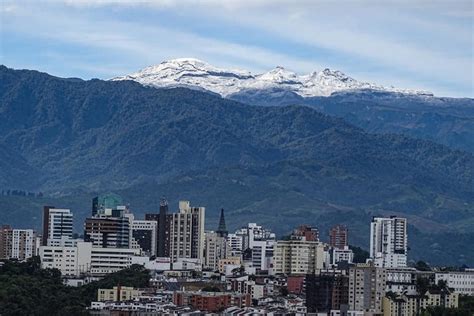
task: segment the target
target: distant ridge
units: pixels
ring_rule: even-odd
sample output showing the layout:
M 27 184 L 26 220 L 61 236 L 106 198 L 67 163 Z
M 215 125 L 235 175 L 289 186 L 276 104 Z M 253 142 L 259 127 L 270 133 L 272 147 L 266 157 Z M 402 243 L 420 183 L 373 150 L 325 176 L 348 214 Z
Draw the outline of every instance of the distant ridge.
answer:
M 432 96 L 431 92 L 419 90 L 401 89 L 389 87 L 358 81 L 340 71 L 334 71 L 327 68 L 321 71 L 314 71 L 306 75 L 299 75 L 280 66 L 261 74 L 253 74 L 249 71 L 224 69 L 216 67 L 206 62 L 193 58 L 180 58 L 164 61 L 157 65 L 147 67 L 133 74 L 115 78 L 111 80 L 133 80 L 145 85 L 160 87 L 172 87 L 176 86 L 197 87 L 216 93 L 226 97 L 232 94 L 247 90 L 264 89 L 272 89 L 277 88 L 292 92 L 303 97 L 328 96 L 335 92 L 343 91 L 372 90 L 403 93 L 408 94 Z

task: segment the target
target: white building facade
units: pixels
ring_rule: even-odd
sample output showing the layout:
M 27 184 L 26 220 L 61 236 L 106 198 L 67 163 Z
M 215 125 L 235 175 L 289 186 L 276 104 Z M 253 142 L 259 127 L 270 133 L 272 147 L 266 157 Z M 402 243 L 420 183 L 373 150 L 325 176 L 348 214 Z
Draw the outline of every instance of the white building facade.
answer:
M 406 218 L 392 216 L 388 218 L 374 217 L 372 220 L 370 228 L 370 256 L 376 266 L 380 267 L 395 268 L 407 266 L 407 222 Z
M 458 272 L 454 271 L 450 272 L 437 272 L 435 275 L 435 279 L 436 285 L 440 280 L 444 280 L 447 283 L 448 287 L 454 289 L 454 292 L 465 295 L 469 295 L 474 296 L 474 270 L 472 271 Z

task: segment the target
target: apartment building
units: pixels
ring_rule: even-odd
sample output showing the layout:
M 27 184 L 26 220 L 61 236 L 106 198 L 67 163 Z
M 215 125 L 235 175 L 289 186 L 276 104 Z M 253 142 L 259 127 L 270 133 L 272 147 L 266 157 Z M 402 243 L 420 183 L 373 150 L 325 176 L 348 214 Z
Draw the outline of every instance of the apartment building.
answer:
M 377 267 L 372 264 L 359 264 L 349 269 L 349 310 L 376 313 L 382 313 L 382 300 L 385 295 L 386 281 L 386 270 L 383 268 Z
M 330 229 L 329 236 L 329 243 L 331 247 L 339 249 L 343 249 L 348 246 L 348 230 L 346 226 L 342 225 L 336 225 Z
M 406 267 L 407 265 L 407 222 L 406 218 L 392 216 L 388 218 L 380 217 L 373 217 L 370 228 L 370 256 L 376 266 L 389 268 Z
M 324 247 L 322 243 L 313 241 L 291 240 L 286 241 L 277 241 L 274 249 L 273 270 L 273 274 L 313 274 L 324 267 Z
M 73 214 L 70 209 L 59 209 L 52 206 L 43 206 L 43 223 L 42 246 L 54 246 L 61 242 L 61 240 L 72 238 L 73 228 Z
M 180 258 L 195 258 L 204 261 L 205 233 L 204 229 L 205 221 L 205 207 L 191 207 L 189 201 L 179 201 L 179 212 L 171 214 L 170 227 L 170 256 L 173 262 Z
M 21 261 L 23 261 L 31 257 L 35 254 L 35 237 L 33 229 L 14 229 L 7 225 L 5 225 L 0 228 L 0 259 L 15 259 Z

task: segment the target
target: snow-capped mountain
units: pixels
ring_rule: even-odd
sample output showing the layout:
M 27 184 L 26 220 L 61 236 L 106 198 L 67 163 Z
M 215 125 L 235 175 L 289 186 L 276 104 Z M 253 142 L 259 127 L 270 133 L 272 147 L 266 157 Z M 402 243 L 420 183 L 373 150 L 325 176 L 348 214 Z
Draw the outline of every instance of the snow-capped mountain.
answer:
M 373 90 L 422 95 L 433 95 L 429 92 L 418 90 L 399 89 L 392 87 L 386 87 L 356 80 L 339 71 L 334 71 L 327 69 L 316 71 L 306 75 L 299 75 L 280 66 L 262 74 L 253 74 L 247 71 L 222 69 L 211 65 L 203 61 L 192 58 L 182 58 L 165 61 L 155 66 L 150 66 L 130 75 L 115 78 L 111 80 L 133 80 L 145 85 L 159 87 L 167 87 L 184 86 L 192 88 L 204 89 L 219 94 L 224 97 L 246 90 L 261 90 L 274 89 L 290 91 L 303 97 L 328 96 L 335 92 L 344 91 Z

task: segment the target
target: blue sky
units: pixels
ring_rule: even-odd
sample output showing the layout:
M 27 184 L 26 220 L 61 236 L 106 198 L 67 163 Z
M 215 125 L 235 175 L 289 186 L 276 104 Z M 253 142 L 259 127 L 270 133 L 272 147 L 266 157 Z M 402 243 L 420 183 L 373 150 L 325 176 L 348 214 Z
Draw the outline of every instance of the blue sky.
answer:
M 130 73 L 167 59 L 186 57 L 196 57 L 223 68 L 238 68 L 262 73 L 279 65 L 301 74 L 328 68 L 340 70 L 357 79 L 384 85 L 429 90 L 440 96 L 474 97 L 473 77 L 474 25 L 473 1 L 359 0 L 331 1 L 227 0 L 179 0 L 134 1 L 128 0 L 83 0 L 17 1 L 3 0 L 0 9 L 1 44 L 0 53 L 1 63 L 14 68 L 38 69 L 57 76 L 106 79 Z

